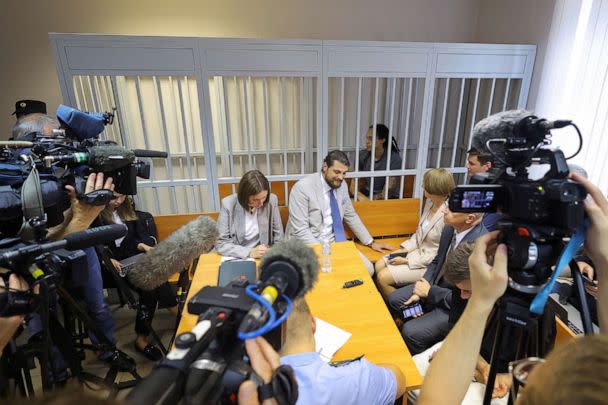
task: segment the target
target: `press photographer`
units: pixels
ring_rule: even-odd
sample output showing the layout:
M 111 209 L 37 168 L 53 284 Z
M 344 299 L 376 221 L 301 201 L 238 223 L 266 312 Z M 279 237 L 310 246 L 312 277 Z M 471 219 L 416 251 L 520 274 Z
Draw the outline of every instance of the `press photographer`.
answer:
M 598 189 L 585 179 L 575 174 L 569 176 L 563 153 L 543 148 L 550 143 L 550 128 L 572 125 L 569 121 L 546 121 L 523 111 L 511 111 L 494 115 L 478 123 L 474 130 L 473 146 L 493 155 L 494 170 L 484 181 L 492 186 L 474 185 L 462 188 L 450 199 L 451 206 L 458 210 L 502 209 L 503 217 L 498 223 L 499 234 L 495 232 L 479 239 L 469 260 L 471 283 L 471 296 L 462 316 L 431 363 L 420 398 L 421 403 L 461 403 L 473 373 L 488 316 L 497 312 L 503 327 L 520 328 L 517 359 L 535 351 L 543 356 L 538 330 L 548 296 L 560 271 L 568 264 L 576 266 L 572 258 L 582 243 L 598 269 L 600 326 L 603 331 L 606 327 L 607 300 L 600 287 L 608 265 L 606 243 L 608 239 L 608 202 Z M 545 365 L 541 365 L 526 379 L 533 366 L 543 362 L 532 358 L 513 363 L 513 382 L 510 399 L 530 403 L 593 403 L 600 394 L 607 398 L 597 384 L 605 374 L 598 369 L 598 362 L 608 358 L 605 342 L 602 350 L 591 355 L 588 350 L 578 350 L 587 344 L 597 348 L 605 337 L 585 337 L 550 354 Z M 550 164 L 548 172 L 538 180 L 530 180 L 528 170 L 533 162 Z M 488 378 L 484 402 L 489 404 L 496 370 L 492 366 Z M 503 334 L 499 327 L 494 342 L 493 363 Z M 572 270 L 578 288 L 583 289 L 580 271 Z M 591 330 L 588 315 L 583 308 L 584 327 L 587 334 Z M 544 375 L 543 387 L 536 375 Z M 526 386 L 519 396 L 517 388 Z M 490 245 L 499 244 L 495 251 Z M 460 364 L 457 370 L 452 364 Z M 571 353 L 564 356 L 566 349 Z M 584 219 L 585 211 L 589 219 Z M 584 379 L 574 377 L 584 375 Z

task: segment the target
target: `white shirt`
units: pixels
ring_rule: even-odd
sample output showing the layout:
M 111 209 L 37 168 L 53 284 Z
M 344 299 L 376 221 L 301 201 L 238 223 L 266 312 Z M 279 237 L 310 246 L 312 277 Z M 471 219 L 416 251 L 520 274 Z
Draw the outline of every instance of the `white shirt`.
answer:
M 259 244 L 259 229 L 257 215 L 257 209 L 254 209 L 253 212 L 246 210 L 245 215 L 245 241 L 248 241 L 245 247 L 249 247 L 253 248 Z
M 472 227 L 460 232 L 457 232 L 455 235 L 455 242 L 453 248 L 453 250 L 456 249 L 456 248 L 467 234 L 474 228 L 474 226 Z
M 124 225 L 124 223 L 116 211 L 117 210 L 113 211 L 113 220 L 115 224 L 119 224 Z M 123 237 L 116 239 L 115 242 L 116 247 L 119 247 L 124 239 L 125 237 L 124 235 Z

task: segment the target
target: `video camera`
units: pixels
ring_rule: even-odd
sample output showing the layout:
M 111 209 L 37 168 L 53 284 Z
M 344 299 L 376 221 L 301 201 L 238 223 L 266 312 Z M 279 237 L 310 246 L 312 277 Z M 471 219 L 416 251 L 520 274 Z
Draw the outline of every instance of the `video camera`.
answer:
M 112 190 L 98 190 L 85 194 L 86 179 L 90 173 L 102 172 L 107 177 L 112 177 L 115 185 L 115 191 L 122 194 L 133 195 L 137 194 L 137 177 L 150 178 L 150 163 L 136 158 L 167 158 L 167 152 L 144 150 L 130 150 L 110 141 L 103 141 L 98 139 L 105 126 L 113 123 L 114 114 L 110 112 L 100 113 L 87 113 L 61 104 L 57 110 L 57 116 L 63 129 L 51 131 L 53 134 L 31 133 L 16 141 L 0 142 L 0 233 L 5 236 L 12 236 L 20 229 L 23 216 L 27 214 L 25 207 L 42 205 L 48 227 L 63 223 L 63 212 L 71 205 L 64 185 L 73 185 L 80 200 L 93 205 L 104 205 L 114 198 Z M 34 167 L 38 173 L 38 181 L 32 181 L 32 192 L 23 193 L 23 185 Z
M 499 212 L 503 215 L 496 226 L 500 231 L 499 242 L 508 246 L 509 286 L 518 291 L 528 293 L 538 292 L 551 275 L 551 267 L 556 261 L 564 245 L 564 239 L 571 236 L 584 219 L 584 208 L 582 203 L 587 193 L 583 186 L 576 182 L 568 179 L 569 171 L 566 160 L 575 156 L 582 145 L 582 137 L 576 125 L 569 121 L 549 121 L 539 118 L 524 110 L 515 110 L 493 115 L 479 122 L 474 128 L 472 145 L 480 154 L 490 158 L 493 167 L 487 172 L 473 176 L 470 184 L 456 187 L 449 199 L 449 209 L 455 212 Z M 575 154 L 566 159 L 561 150 L 551 150 L 546 147 L 551 143 L 551 129 L 567 127 L 572 125 L 577 131 L 581 144 Z M 550 166 L 542 178 L 535 180 L 529 179 L 529 168 L 534 164 Z
M 47 285 L 54 286 L 65 274 L 73 274 L 72 269 L 81 269 L 87 266 L 86 254 L 81 249 L 111 241 L 126 235 L 127 231 L 126 226 L 119 224 L 112 224 L 89 229 L 68 235 L 63 240 L 41 243 L 25 241 L 20 238 L 7 238 L 0 240 L 0 267 L 8 270 L 4 275 L 9 276 L 12 272 L 20 276 L 31 285 L 43 279 L 47 281 Z M 24 315 L 35 310 L 37 306 L 36 297 L 29 291 L 13 291 L 8 288 L 8 276 L 4 289 L 0 289 L 0 316 Z
M 174 349 L 154 368 L 148 377 L 132 390 L 125 401 L 133 405 L 174 404 L 183 399 L 185 404 L 236 404 L 236 394 L 241 383 L 249 378 L 259 384 L 263 384 L 250 367 L 244 344 L 244 340 L 264 335 L 277 351 L 281 348 L 283 332 L 280 327 L 292 309 L 291 299 L 303 298 L 317 280 L 319 264 L 315 252 L 298 240 L 290 239 L 276 244 L 264 256 L 260 264 L 259 281 L 249 286 L 246 281 L 236 281 L 225 287 L 205 287 L 189 300 L 188 312 L 199 316 L 196 326 L 190 331 L 177 336 Z M 272 382 L 272 392 L 280 405 L 293 404 L 297 401 L 297 386 L 294 375 L 282 367 L 276 372 Z

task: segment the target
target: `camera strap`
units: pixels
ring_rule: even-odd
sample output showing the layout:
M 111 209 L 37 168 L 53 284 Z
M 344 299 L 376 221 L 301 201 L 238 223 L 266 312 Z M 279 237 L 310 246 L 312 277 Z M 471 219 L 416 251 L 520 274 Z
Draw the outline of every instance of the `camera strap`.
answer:
M 28 176 L 24 182 L 21 189 L 21 197 L 22 209 L 24 220 L 18 235 L 25 240 L 32 240 L 36 239 L 36 233 L 30 221 L 30 220 L 35 218 L 44 219 L 45 217 L 39 173 L 32 161 L 32 166 Z
M 536 296 L 530 306 L 530 312 L 540 315 L 544 312 L 544 309 L 549 296 L 552 291 L 558 276 L 561 272 L 570 262 L 572 260 L 583 245 L 585 241 L 588 227 L 589 227 L 589 220 L 587 217 L 579 226 L 576 231 L 571 237 L 569 242 L 565 247 L 560 256 L 553 274 L 550 280 Z M 572 271 L 576 271 L 574 268 Z

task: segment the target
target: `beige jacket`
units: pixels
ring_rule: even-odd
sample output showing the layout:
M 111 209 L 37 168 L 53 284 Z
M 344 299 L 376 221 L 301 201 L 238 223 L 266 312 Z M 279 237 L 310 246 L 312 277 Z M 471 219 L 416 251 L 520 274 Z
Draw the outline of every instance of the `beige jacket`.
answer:
M 409 269 L 419 269 L 426 268 L 433 259 L 436 256 L 442 231 L 444 226 L 444 219 L 443 208 L 448 205 L 445 201 L 440 208 L 435 213 L 432 218 L 428 218 L 429 223 L 423 232 L 421 225 L 429 215 L 431 207 L 431 201 L 426 202 L 416 233 L 409 239 L 404 242 L 400 245 L 409 252 L 407 256 Z

